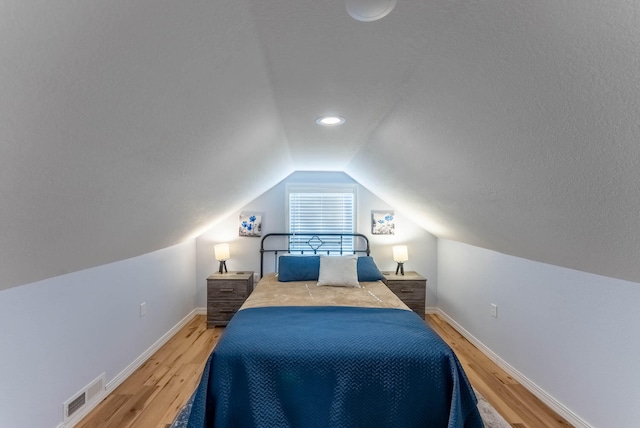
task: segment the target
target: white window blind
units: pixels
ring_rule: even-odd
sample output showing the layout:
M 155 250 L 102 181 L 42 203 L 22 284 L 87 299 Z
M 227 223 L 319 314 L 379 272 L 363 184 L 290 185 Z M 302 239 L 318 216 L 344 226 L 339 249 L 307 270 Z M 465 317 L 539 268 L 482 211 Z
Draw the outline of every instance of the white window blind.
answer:
M 344 233 L 351 234 L 355 232 L 355 187 L 341 188 L 311 189 L 303 189 L 289 188 L 288 193 L 288 220 L 290 233 L 309 233 L 313 234 Z M 350 236 L 346 238 L 334 237 L 323 237 L 319 252 L 338 251 L 342 248 L 342 252 L 353 251 L 353 240 Z M 293 237 L 290 243 L 291 250 L 299 250 L 310 251 L 307 241 L 308 237 Z

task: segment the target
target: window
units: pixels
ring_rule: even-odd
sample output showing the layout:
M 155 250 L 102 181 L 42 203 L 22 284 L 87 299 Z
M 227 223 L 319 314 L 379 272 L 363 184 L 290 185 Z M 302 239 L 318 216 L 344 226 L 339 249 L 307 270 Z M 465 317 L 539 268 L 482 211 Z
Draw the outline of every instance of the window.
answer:
M 355 233 L 356 205 L 356 185 L 324 186 L 287 186 L 287 205 L 288 225 L 290 233 L 310 233 L 314 234 L 339 233 Z M 323 242 L 313 244 L 316 246 L 321 244 L 319 251 L 323 252 L 330 251 L 353 251 L 353 238 L 348 238 L 341 241 L 339 237 L 327 239 L 323 238 Z M 309 250 L 308 237 L 292 238 L 289 245 L 292 250 Z

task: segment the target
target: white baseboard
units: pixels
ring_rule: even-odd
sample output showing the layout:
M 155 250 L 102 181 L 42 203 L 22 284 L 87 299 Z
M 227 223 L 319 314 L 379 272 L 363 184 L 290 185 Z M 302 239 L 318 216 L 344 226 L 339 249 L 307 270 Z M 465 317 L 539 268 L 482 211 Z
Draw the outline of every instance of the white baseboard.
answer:
M 106 388 L 107 392 L 111 391 L 121 384 L 125 380 L 157 351 L 183 327 L 198 314 L 199 309 L 195 309 L 181 320 L 150 347 L 138 357 L 128 366 L 111 380 L 107 383 Z
M 109 393 L 116 388 L 143 364 L 166 343 L 183 327 L 197 315 L 206 315 L 207 311 L 206 308 L 196 308 L 181 320 L 139 356 L 121 372 L 105 385 L 105 389 L 91 403 L 87 403 L 86 407 L 81 410 L 66 421 L 60 424 L 57 428 L 71 428 L 81 421 L 84 417 L 107 397 Z
M 533 382 L 501 358 L 465 329 L 452 318 L 439 308 L 427 308 L 427 313 L 435 313 L 446 319 L 448 323 L 495 363 L 542 401 L 570 423 L 577 428 L 593 428 L 593 427 Z M 431 309 L 436 309 L 432 312 L 430 312 Z

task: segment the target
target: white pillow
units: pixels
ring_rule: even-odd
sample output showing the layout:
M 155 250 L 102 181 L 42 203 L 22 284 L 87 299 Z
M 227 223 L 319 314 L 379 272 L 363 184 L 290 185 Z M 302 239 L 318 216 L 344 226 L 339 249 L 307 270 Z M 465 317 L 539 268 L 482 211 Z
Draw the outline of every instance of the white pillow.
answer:
M 330 256 L 320 255 L 320 262 L 319 276 L 317 286 L 333 286 L 360 287 L 357 274 L 357 255 L 343 256 Z

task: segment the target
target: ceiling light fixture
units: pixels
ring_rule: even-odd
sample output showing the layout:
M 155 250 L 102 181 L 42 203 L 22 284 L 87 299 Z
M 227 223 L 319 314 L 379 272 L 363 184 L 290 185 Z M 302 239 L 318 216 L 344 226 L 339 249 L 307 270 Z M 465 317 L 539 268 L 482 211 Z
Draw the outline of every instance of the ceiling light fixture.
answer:
M 346 7 L 350 16 L 356 20 L 364 22 L 374 21 L 382 18 L 389 14 L 392 11 L 396 4 L 396 0 L 346 0 Z
M 345 123 L 345 118 L 340 116 L 321 116 L 316 119 L 316 123 L 320 125 L 327 126 L 335 126 L 340 125 Z

